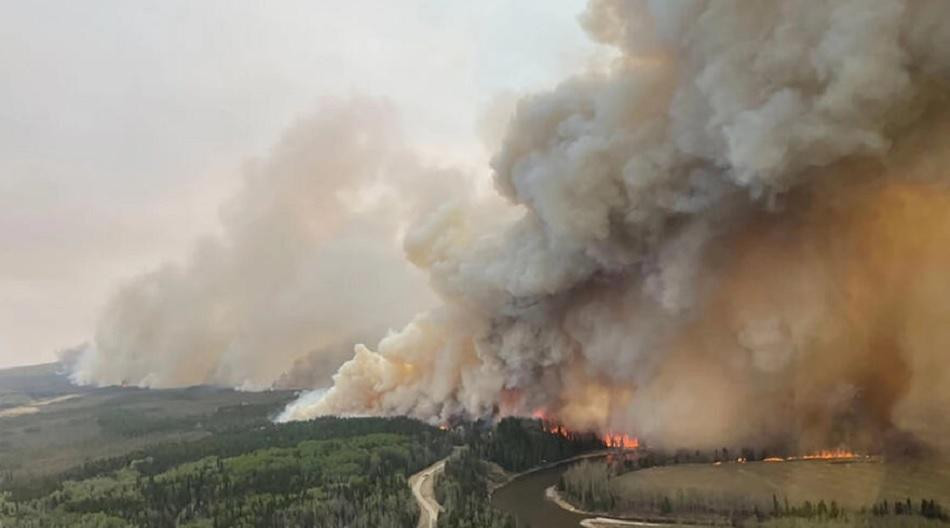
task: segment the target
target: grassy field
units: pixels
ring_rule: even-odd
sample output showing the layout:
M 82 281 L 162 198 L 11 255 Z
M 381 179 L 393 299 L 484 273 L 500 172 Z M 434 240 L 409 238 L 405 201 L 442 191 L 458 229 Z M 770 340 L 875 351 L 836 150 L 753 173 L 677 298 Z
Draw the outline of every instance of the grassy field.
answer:
M 938 463 L 895 464 L 875 460 L 850 462 L 832 461 L 797 461 L 773 463 L 767 462 L 713 464 L 686 464 L 652 468 L 628 473 L 611 480 L 612 491 L 619 497 L 636 497 L 665 496 L 675 501 L 680 496 L 710 502 L 757 504 L 762 511 L 771 511 L 773 494 L 782 502 L 786 497 L 794 506 L 810 500 L 813 504 L 823 499 L 827 504 L 834 499 L 841 507 L 856 510 L 882 500 L 903 500 L 909 497 L 916 502 L 923 498 L 935 499 L 944 504 L 950 503 L 950 464 Z
M 266 420 L 280 410 L 294 395 L 289 390 L 254 393 L 207 387 L 166 390 L 150 390 L 116 387 L 95 389 L 72 386 L 55 364 L 0 370 L 0 480 L 57 473 L 94 459 L 120 455 L 153 443 L 194 439 L 207 435 L 214 430 L 254 420 Z M 73 396 L 44 405 L 47 400 Z M 16 412 L 25 409 L 26 415 Z

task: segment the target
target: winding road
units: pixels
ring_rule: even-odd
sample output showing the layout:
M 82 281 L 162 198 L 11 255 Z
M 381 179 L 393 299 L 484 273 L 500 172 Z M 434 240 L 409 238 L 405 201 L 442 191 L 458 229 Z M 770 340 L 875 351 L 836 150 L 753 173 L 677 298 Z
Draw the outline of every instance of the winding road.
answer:
M 420 514 L 418 528 L 436 528 L 438 516 L 443 509 L 436 499 L 434 493 L 434 484 L 435 476 L 443 471 L 447 458 L 441 460 L 413 475 L 409 478 L 408 483 L 419 506 Z

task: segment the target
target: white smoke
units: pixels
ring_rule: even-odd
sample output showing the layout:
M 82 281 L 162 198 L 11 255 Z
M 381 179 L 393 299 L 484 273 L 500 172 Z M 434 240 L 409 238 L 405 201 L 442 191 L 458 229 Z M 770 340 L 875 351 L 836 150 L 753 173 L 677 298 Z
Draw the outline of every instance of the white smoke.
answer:
M 79 382 L 103 385 L 126 383 L 139 386 L 162 387 L 210 383 L 259 389 L 280 381 L 287 385 L 325 383 L 357 342 L 380 338 L 391 325 L 403 324 L 433 301 L 423 277 L 404 260 L 397 238 L 412 218 L 462 181 L 456 173 L 424 168 L 403 142 L 395 111 L 382 101 L 356 100 L 326 102 L 315 116 L 296 123 L 266 159 L 246 165 L 243 190 L 222 209 L 223 235 L 202 241 L 183 265 L 169 264 L 122 287 L 101 317 L 94 343 L 76 361 L 72 377 Z
M 950 4 L 939 0 L 878 0 L 781 2 L 592 0 L 581 21 L 594 39 L 615 47 L 620 54 L 609 72 L 572 77 L 552 91 L 522 99 L 493 163 L 496 189 L 522 212 L 502 227 L 486 227 L 466 210 L 444 206 L 409 231 L 405 247 L 412 261 L 427 270 L 444 306 L 421 314 L 402 331 L 382 339 L 375 352 L 362 346 L 334 377 L 335 386 L 318 401 L 289 408 L 283 419 L 303 419 L 326 413 L 408 414 L 432 420 L 542 410 L 573 426 L 626 430 L 671 444 L 694 445 L 731 441 L 768 441 L 791 432 L 825 442 L 830 418 L 848 412 L 865 413 L 880 428 L 892 423 L 892 408 L 909 390 L 886 373 L 845 368 L 851 361 L 911 368 L 916 352 L 906 347 L 880 352 L 876 344 L 893 338 L 887 331 L 859 345 L 847 339 L 885 321 L 884 294 L 867 304 L 867 320 L 850 321 L 847 302 L 829 306 L 827 298 L 849 294 L 849 279 L 871 289 L 874 274 L 817 242 L 835 236 L 852 237 L 855 248 L 866 241 L 861 222 L 873 223 L 875 200 L 887 201 L 897 186 L 876 193 L 868 181 L 898 181 L 921 169 L 919 162 L 892 162 L 916 147 L 902 139 L 930 109 L 941 106 L 939 92 L 950 74 L 950 25 Z M 805 380 L 803 368 L 817 360 L 827 372 Z M 877 160 L 856 169 L 846 164 L 858 159 Z M 894 223 L 911 222 L 911 216 L 895 214 Z M 835 209 L 853 207 L 850 217 Z

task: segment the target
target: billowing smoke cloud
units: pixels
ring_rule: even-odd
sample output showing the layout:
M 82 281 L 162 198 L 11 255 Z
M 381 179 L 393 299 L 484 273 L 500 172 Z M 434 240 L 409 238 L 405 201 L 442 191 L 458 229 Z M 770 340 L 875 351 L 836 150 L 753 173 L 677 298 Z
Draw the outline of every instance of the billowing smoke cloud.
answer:
M 942 426 L 950 380 L 950 192 L 945 168 L 950 160 L 950 120 L 944 99 L 950 68 L 950 5 L 942 0 L 799 2 L 593 0 L 581 19 L 591 36 L 619 52 L 609 72 L 572 77 L 552 91 L 522 99 L 493 163 L 496 188 L 520 213 L 513 221 L 485 224 L 477 208 L 443 204 L 413 226 L 404 240 L 409 260 L 427 271 L 443 305 L 420 314 L 400 332 L 385 337 L 373 351 L 362 345 L 337 374 L 330 390 L 289 407 L 283 419 L 302 419 L 326 413 L 407 414 L 427 419 L 543 412 L 573 427 L 631 432 L 661 445 L 698 447 L 748 443 L 808 448 L 838 443 L 874 449 L 884 434 L 899 428 L 929 439 Z
M 102 315 L 94 341 L 74 363 L 73 379 L 85 383 L 165 387 L 208 383 L 256 388 L 277 384 L 310 387 L 329 382 L 329 377 L 351 353 L 355 343 L 380 339 L 391 325 L 401 325 L 434 302 L 423 275 L 406 262 L 399 244 L 400 233 L 418 212 L 433 207 L 432 199 L 443 199 L 447 188 L 459 189 L 459 175 L 423 167 L 404 144 L 395 110 L 383 102 L 372 100 L 328 101 L 315 116 L 297 123 L 265 159 L 247 164 L 242 190 L 222 209 L 222 235 L 203 240 L 183 264 L 168 264 L 123 286 Z

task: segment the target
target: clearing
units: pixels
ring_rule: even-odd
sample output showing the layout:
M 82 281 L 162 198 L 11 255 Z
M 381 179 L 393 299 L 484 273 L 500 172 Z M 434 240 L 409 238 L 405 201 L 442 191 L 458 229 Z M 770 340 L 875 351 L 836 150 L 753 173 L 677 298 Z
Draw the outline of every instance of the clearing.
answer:
M 833 500 L 843 507 L 856 510 L 885 499 L 889 501 L 911 499 L 916 502 L 923 498 L 935 499 L 944 504 L 950 503 L 950 463 L 891 463 L 874 459 L 860 459 L 855 461 L 825 460 L 707 464 L 686 464 L 651 468 L 628 473 L 611 480 L 612 491 L 618 496 L 626 498 L 668 497 L 675 502 L 683 497 L 708 503 L 741 501 L 767 512 L 772 509 L 772 494 L 784 503 L 785 497 L 794 506 L 809 501 L 813 503 L 823 500 L 828 503 Z

